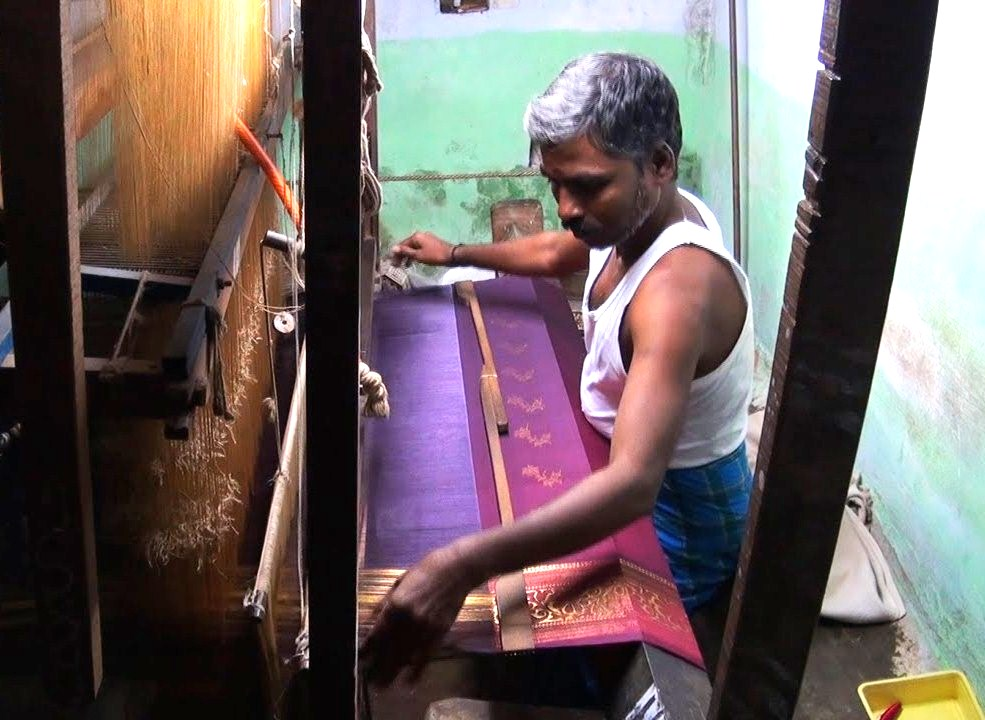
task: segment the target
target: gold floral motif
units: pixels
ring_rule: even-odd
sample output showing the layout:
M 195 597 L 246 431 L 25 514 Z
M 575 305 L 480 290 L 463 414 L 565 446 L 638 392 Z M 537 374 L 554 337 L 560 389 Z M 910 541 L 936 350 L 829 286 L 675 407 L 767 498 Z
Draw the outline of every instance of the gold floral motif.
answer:
M 545 487 L 555 487 L 559 485 L 563 482 L 563 475 L 558 469 L 547 473 L 535 465 L 527 465 L 521 471 L 523 476 L 532 478 Z
M 507 400 L 507 404 L 521 409 L 528 414 L 545 410 L 545 405 L 542 397 L 538 397 L 529 403 L 522 397 L 518 395 L 511 395 Z
M 507 352 L 515 356 L 521 355 L 525 353 L 528 347 L 528 343 L 517 343 L 505 342 L 501 345 Z
M 507 367 L 502 370 L 502 374 L 519 382 L 526 383 L 533 379 L 535 372 L 534 368 L 522 372 L 511 367 Z
M 658 584 L 651 582 L 656 576 L 629 563 L 621 562 L 619 569 L 598 582 L 579 588 L 554 581 L 538 587 L 532 573 L 527 574 L 527 591 L 528 605 L 535 629 L 560 624 L 603 621 L 630 617 L 640 611 L 653 620 L 674 631 L 684 630 L 681 612 L 674 612 L 673 593 L 661 592 Z
M 536 435 L 531 431 L 529 423 L 517 429 L 515 434 L 517 438 L 525 440 L 533 446 L 538 448 L 547 445 L 551 444 L 551 432 Z

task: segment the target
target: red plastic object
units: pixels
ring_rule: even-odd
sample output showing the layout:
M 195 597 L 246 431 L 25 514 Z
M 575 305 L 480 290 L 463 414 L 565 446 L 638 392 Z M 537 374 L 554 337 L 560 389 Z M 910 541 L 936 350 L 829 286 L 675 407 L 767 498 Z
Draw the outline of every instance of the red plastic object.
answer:
M 880 716 L 879 720 L 896 720 L 900 715 L 902 711 L 902 704 L 899 702 L 895 702 L 886 709 Z

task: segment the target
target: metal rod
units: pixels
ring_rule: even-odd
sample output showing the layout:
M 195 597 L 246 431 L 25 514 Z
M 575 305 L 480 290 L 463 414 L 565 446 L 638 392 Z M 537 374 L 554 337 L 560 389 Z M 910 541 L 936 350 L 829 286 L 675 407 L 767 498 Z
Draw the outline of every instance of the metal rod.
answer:
M 137 287 L 122 328 L 113 349 L 107 368 L 108 372 L 112 372 L 113 363 L 117 360 L 121 351 L 123 345 L 129 335 L 136 314 L 136 310 L 144 293 L 148 277 L 148 271 L 143 271 L 140 275 Z
M 729 0 L 729 31 L 730 77 L 731 130 L 732 152 L 732 194 L 733 216 L 733 255 L 737 263 L 743 264 L 741 192 L 741 151 L 739 114 L 738 51 L 738 26 L 736 0 Z

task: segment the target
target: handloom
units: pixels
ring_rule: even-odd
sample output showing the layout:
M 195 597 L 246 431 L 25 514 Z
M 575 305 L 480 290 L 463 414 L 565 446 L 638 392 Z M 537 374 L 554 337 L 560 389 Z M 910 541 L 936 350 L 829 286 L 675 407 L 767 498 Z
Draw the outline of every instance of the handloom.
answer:
M 584 348 L 562 290 L 546 281 L 506 277 L 474 284 L 501 387 L 509 425 L 507 434 L 487 433 L 481 388 L 485 365 L 471 306 L 449 286 L 378 297 L 374 310 L 373 365 L 387 378 L 392 416 L 386 421 L 367 420 L 364 469 L 366 504 L 359 591 L 360 630 L 367 631 L 374 608 L 401 572 L 435 549 L 463 535 L 505 522 L 503 503 L 497 499 L 495 476 L 497 444 L 501 449 L 512 512 L 519 518 L 554 498 L 608 461 L 608 442 L 594 431 L 580 413 L 578 384 Z M 553 562 L 522 571 L 528 639 L 518 645 L 504 616 L 516 609 L 498 606 L 496 581 L 471 593 L 450 634 L 450 642 L 461 649 L 486 652 L 646 641 L 699 666 L 702 660 L 665 560 L 646 517 L 596 545 Z
M 141 637 L 141 645 L 216 646 L 247 626 L 240 604 L 246 576 L 252 574 L 257 537 L 247 533 L 250 512 L 263 511 L 264 489 L 273 472 L 270 439 L 280 418 L 270 411 L 273 368 L 269 321 L 274 312 L 298 313 L 297 302 L 283 303 L 279 296 L 287 275 L 278 256 L 263 257 L 260 242 L 268 230 L 294 228 L 301 216 L 296 203 L 287 217 L 254 160 L 240 150 L 249 126 L 260 138 L 255 142 L 284 166 L 299 155 L 294 121 L 284 119 L 294 102 L 292 56 L 285 41 L 292 4 L 278 0 L 208 0 L 187 5 L 159 0 L 72 1 L 74 92 L 66 96 L 65 113 L 73 112 L 77 163 L 79 245 L 82 262 L 83 351 L 87 384 L 102 623 L 113 652 Z M 11 330 L 11 304 L 0 309 L 0 381 L 13 384 L 18 360 Z
M 264 133 L 280 131 L 285 105 L 283 76 L 271 62 L 279 50 L 270 40 L 268 2 L 210 0 L 187 8 L 158 0 L 111 0 L 94 33 L 108 48 L 116 81 L 118 101 L 109 118 L 110 190 L 82 235 L 82 253 L 110 266 L 178 272 L 193 268 L 194 279 L 181 303 L 152 311 L 141 307 L 139 321 L 127 339 L 125 357 L 142 354 L 156 362 L 166 397 L 174 398 L 179 409 L 166 419 L 167 439 L 158 419 L 137 420 L 112 413 L 92 419 L 99 441 L 93 448 L 93 470 L 102 489 L 102 541 L 108 549 L 107 572 L 127 577 L 135 591 L 111 611 L 128 615 L 128 621 L 187 637 L 223 637 L 240 588 L 242 535 L 253 495 L 261 443 L 270 426 L 263 404 L 272 384 L 266 290 L 279 284 L 262 261 L 260 242 L 267 230 L 281 227 L 276 198 L 253 163 L 241 154 L 236 125 L 243 120 Z M 114 380 L 126 386 L 125 371 Z

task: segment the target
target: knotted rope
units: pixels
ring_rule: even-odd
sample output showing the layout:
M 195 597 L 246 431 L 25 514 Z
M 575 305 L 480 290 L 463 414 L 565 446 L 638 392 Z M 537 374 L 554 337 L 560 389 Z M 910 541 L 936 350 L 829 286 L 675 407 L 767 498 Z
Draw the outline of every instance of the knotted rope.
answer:
M 367 396 L 363 411 L 364 415 L 370 417 L 389 417 L 390 411 L 388 399 L 388 393 L 380 374 L 372 371 L 366 363 L 360 361 L 359 368 L 359 380 L 361 393 Z

